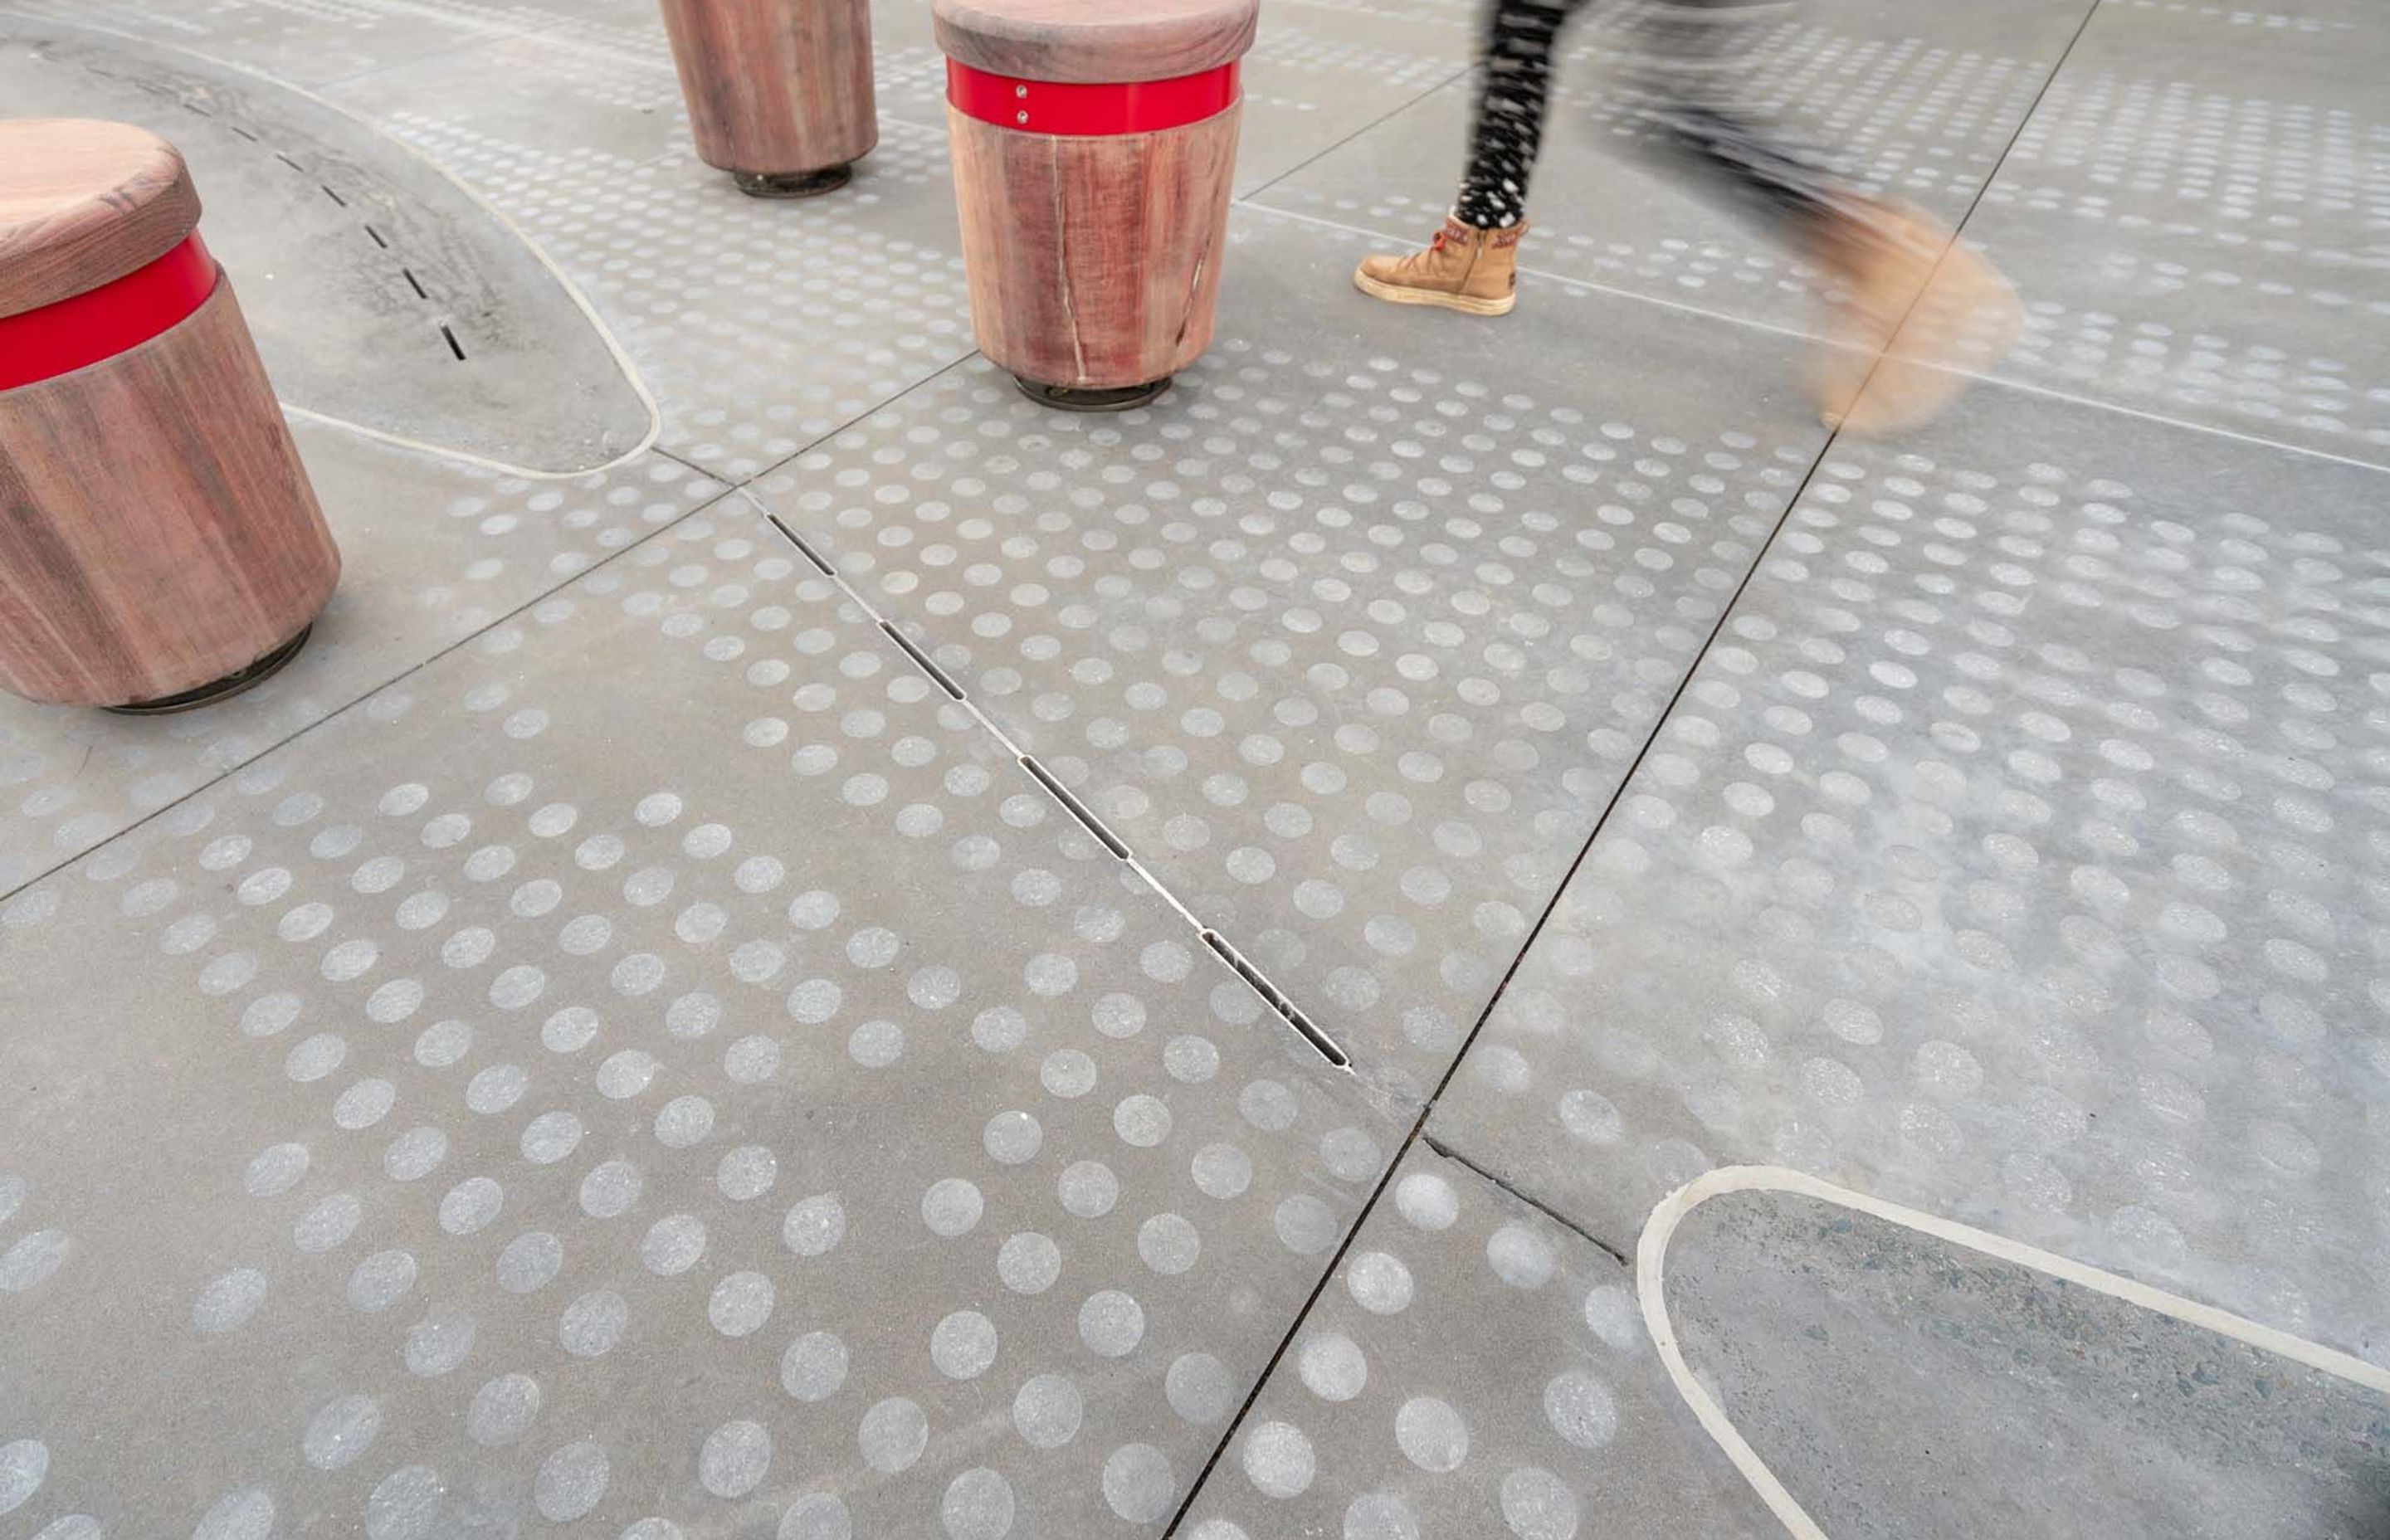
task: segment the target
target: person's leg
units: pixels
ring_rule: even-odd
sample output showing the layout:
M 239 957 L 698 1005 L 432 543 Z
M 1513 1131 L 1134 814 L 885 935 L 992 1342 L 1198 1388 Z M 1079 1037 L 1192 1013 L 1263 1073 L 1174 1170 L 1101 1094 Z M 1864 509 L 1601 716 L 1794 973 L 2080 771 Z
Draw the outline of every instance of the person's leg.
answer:
M 1467 170 L 1453 211 L 1461 222 L 1478 229 L 1498 229 L 1517 225 L 1524 219 L 1526 189 L 1539 149 L 1548 106 L 1550 71 L 1558 32 L 1584 0 L 1499 0 L 1491 9 Z
M 1433 305 L 1477 314 L 1504 314 L 1514 305 L 1516 248 L 1524 229 L 1525 195 L 1544 128 L 1553 50 L 1560 29 L 1586 0 L 1497 0 L 1490 8 L 1477 105 L 1471 130 L 1468 166 L 1452 212 L 1428 250 L 1407 255 L 1369 257 L 1361 264 L 1355 280 L 1365 292 L 1397 302 Z
M 1765 30 L 1789 19 L 1787 0 L 1623 0 L 1621 75 L 1652 146 L 1707 182 L 1831 275 L 1838 293 L 1831 347 L 1820 354 L 1813 383 L 1826 418 L 1863 431 L 1886 431 L 1924 419 L 1960 389 L 1963 377 L 1939 366 L 1986 362 L 1986 355 L 2005 351 L 2021 318 L 2013 294 L 1982 259 L 1955 244 L 1951 232 L 1928 219 L 1858 193 L 1817 155 L 1771 128 L 1754 108 L 1754 78 L 1764 58 Z

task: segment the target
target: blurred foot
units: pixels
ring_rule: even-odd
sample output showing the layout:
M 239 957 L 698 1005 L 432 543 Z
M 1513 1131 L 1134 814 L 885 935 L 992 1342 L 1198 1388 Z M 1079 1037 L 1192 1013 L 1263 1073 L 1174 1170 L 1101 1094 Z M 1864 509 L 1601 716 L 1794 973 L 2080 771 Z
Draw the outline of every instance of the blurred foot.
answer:
M 1812 251 L 1836 276 L 1845 295 L 1812 378 L 1820 415 L 1828 424 L 1858 435 L 1876 436 L 1908 430 L 1932 419 L 1980 374 L 2004 358 L 2022 329 L 2023 309 L 2012 289 L 1983 257 L 1955 241 L 1949 231 L 1910 210 L 1881 207 L 1823 231 Z
M 1394 303 L 1436 306 L 1466 314 L 1491 316 L 1510 313 L 1516 302 L 1516 251 L 1526 223 L 1497 230 L 1484 230 L 1449 217 L 1427 250 L 1403 256 L 1373 256 L 1364 260 L 1356 275 L 1356 285 L 1365 293 Z

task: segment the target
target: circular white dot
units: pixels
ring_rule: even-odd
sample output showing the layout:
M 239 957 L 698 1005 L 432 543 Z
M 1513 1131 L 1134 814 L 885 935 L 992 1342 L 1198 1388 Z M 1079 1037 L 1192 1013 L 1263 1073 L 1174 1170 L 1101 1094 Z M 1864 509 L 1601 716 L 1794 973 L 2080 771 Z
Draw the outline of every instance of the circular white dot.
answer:
M 1186 1354 L 1174 1361 L 1165 1376 L 1165 1398 L 1172 1408 L 1182 1419 L 1198 1426 L 1211 1426 L 1226 1419 L 1238 1404 L 1239 1384 L 1234 1374 L 1224 1362 L 1208 1353 Z
M 933 1364 L 947 1378 L 959 1380 L 975 1380 L 994 1364 L 998 1345 L 996 1330 L 988 1317 L 974 1311 L 958 1311 L 944 1317 L 932 1333 L 931 1354 Z
M 1441 1231 L 1449 1228 L 1458 1218 L 1458 1198 L 1450 1184 L 1438 1174 L 1420 1172 L 1406 1175 L 1396 1186 L 1396 1200 L 1399 1213 L 1412 1226 L 1430 1231 Z
M 982 1467 L 964 1471 L 949 1483 L 941 1504 L 941 1523 L 950 1540 L 1004 1540 L 1011 1532 L 1015 1515 L 1015 1496 L 1009 1482 L 998 1472 Z
M 1080 1339 L 1090 1351 L 1108 1358 L 1123 1357 L 1135 1351 L 1145 1334 L 1144 1310 L 1132 1296 L 1123 1291 L 1108 1290 L 1096 1293 L 1084 1302 L 1079 1316 Z
M 827 1331 L 813 1331 L 795 1340 L 783 1354 L 780 1368 L 782 1387 L 793 1400 L 815 1405 L 831 1398 L 842 1387 L 848 1372 L 849 1354 L 842 1339 Z
M 1467 1457 L 1470 1441 L 1466 1422 L 1450 1405 L 1436 1397 L 1420 1396 L 1408 1399 L 1396 1414 L 1396 1441 L 1405 1457 L 1420 1469 L 1432 1473 L 1446 1473 L 1458 1468 Z
M 1267 1496 L 1282 1500 L 1297 1496 L 1308 1489 L 1317 1471 L 1312 1443 L 1301 1430 L 1285 1421 L 1272 1420 L 1261 1423 L 1247 1433 L 1242 1455 L 1243 1469 L 1254 1487 Z
M 467 1432 L 476 1443 L 488 1447 L 505 1446 L 518 1441 L 529 1429 L 540 1410 L 543 1396 L 534 1380 L 518 1372 L 490 1380 L 479 1388 L 467 1412 Z
M 1388 1252 L 1373 1251 L 1362 1253 L 1348 1265 L 1345 1284 L 1354 1300 L 1371 1314 L 1381 1315 L 1398 1314 L 1409 1306 L 1414 1293 L 1413 1278 L 1406 1264 Z
M 1617 1409 L 1610 1390 L 1593 1376 L 1583 1371 L 1566 1371 L 1553 1378 L 1545 1388 L 1543 1402 L 1546 1417 L 1554 1431 L 1566 1442 L 1583 1449 L 1596 1449 L 1609 1444 L 1617 1432 Z
M 910 1468 L 925 1450 L 929 1434 L 928 1419 L 919 1405 L 906 1398 L 897 1397 L 880 1401 L 867 1412 L 858 1429 L 858 1445 L 867 1467 L 881 1474 L 895 1474 Z
M 1528 1467 L 1511 1470 L 1504 1477 L 1499 1489 L 1499 1504 L 1506 1524 L 1519 1540 L 1573 1540 L 1579 1527 L 1579 1508 L 1574 1494 L 1556 1476 L 1541 1468 Z
M 950 1238 L 970 1233 L 978 1224 L 983 1210 L 983 1200 L 977 1187 L 964 1178 L 948 1177 L 934 1184 L 925 1192 L 921 1205 L 922 1220 L 934 1234 Z
M 586 1515 L 603 1496 L 610 1482 L 610 1467 L 605 1453 L 594 1443 L 586 1440 L 570 1444 L 555 1451 L 543 1462 L 534 1479 L 534 1503 L 542 1516 L 557 1522 L 566 1522 Z
M 1358 1344 L 1341 1332 L 1326 1331 L 1315 1335 L 1303 1346 L 1298 1358 L 1298 1371 L 1304 1384 L 1316 1395 L 1333 1404 L 1353 1400 L 1366 1387 L 1368 1374 L 1367 1357 Z
M 1543 1237 L 1520 1223 L 1502 1226 L 1486 1242 L 1486 1259 L 1498 1277 L 1514 1288 L 1532 1290 L 1542 1287 L 1550 1278 L 1558 1262 L 1552 1247 Z
M 760 1485 L 769 1469 L 773 1454 L 772 1441 L 767 1431 L 755 1421 L 740 1419 L 725 1423 L 708 1435 L 700 1450 L 699 1463 L 700 1481 L 706 1490 L 720 1498 L 742 1498 Z
M 1100 1481 L 1107 1504 L 1119 1518 L 1135 1524 L 1153 1524 L 1169 1514 L 1177 1498 L 1176 1480 L 1166 1456 L 1151 1444 L 1133 1444 L 1116 1448 L 1106 1459 Z
M 380 1427 L 380 1411 L 372 1398 L 362 1394 L 341 1396 L 323 1405 L 310 1419 L 301 1440 L 303 1457 L 315 1469 L 328 1471 L 341 1469 L 362 1455 L 372 1444 Z M 5 1455 L 0 1453 L 0 1463 L 5 1463 Z
M 1013 1413 L 1015 1427 L 1022 1438 L 1034 1447 L 1049 1450 L 1065 1445 L 1078 1431 L 1084 1417 L 1084 1400 L 1074 1384 L 1063 1375 L 1048 1373 L 1037 1376 L 1023 1384 L 1014 1399 Z
M 718 1332 L 734 1339 L 750 1335 L 763 1327 L 774 1310 L 776 1296 L 775 1285 L 761 1272 L 742 1271 L 729 1275 L 716 1284 L 709 1299 L 708 1318 Z

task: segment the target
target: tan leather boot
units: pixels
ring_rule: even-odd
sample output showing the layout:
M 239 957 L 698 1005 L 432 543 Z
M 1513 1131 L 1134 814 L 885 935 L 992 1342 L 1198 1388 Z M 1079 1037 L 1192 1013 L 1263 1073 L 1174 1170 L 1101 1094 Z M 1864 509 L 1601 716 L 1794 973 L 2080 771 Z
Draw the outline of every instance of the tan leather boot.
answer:
M 1906 430 L 1929 421 L 1979 375 L 2003 360 L 2022 327 L 2023 308 L 2011 286 L 1980 255 L 1957 243 L 1948 229 L 1912 210 L 1881 206 L 1818 234 L 1811 255 L 1834 273 L 1845 293 L 1813 371 L 1813 387 L 1822 419 L 1849 432 L 1871 437 Z
M 1426 250 L 1403 256 L 1370 256 L 1356 270 L 1355 284 L 1365 293 L 1394 303 L 1439 306 L 1466 314 L 1491 316 L 1510 313 L 1516 302 L 1516 249 L 1528 225 L 1524 223 L 1499 230 L 1481 230 L 1450 216 Z

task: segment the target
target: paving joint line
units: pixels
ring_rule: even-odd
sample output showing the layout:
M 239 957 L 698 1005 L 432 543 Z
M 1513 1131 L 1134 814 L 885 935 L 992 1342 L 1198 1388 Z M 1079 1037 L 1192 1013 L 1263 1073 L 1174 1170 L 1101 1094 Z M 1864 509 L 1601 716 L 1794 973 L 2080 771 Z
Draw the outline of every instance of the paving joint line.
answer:
M 1246 204 L 1416 106 L 1477 69 L 1474 59 L 1460 65 L 1439 80 L 1332 144 L 1329 145 L 1260 186 L 1234 199 L 1235 204 Z
M 799 533 L 743 487 L 733 491 L 826 578 L 929 679 L 1012 757 L 1018 768 L 1086 832 L 1193 929 L 1204 945 L 1328 1065 L 1351 1073 L 1351 1055 L 1236 945 L 1201 918 L 1137 858 L 1131 847 L 1032 752 L 980 706 L 924 647 L 907 636 Z
M 1625 1252 L 1565 1216 L 1525 1195 L 1425 1134 L 1428 1123 L 1525 959 L 1543 932 L 1613 814 L 1616 811 L 1707 657 L 1840 437 L 1840 429 L 1830 430 L 1799 484 L 1787 498 L 1777 520 L 1683 674 L 1571 864 L 1472 1027 L 1434 1087 L 1422 1103 L 1411 1129 L 1397 1148 L 1299 1313 L 1294 1315 L 1269 1362 L 1225 1431 L 1163 1537 L 1172 1540 L 1316 1306 L 1320 1296 L 1374 1213 L 1394 1174 L 1419 1143 L 1459 1162 L 1587 1238 L 1613 1258 L 1625 1263 Z
M 1601 1251 L 1624 1268 L 1632 1269 L 1633 1264 L 1629 1256 L 1548 1202 L 1530 1194 L 1471 1158 L 1431 1134 L 1422 1132 L 1418 1141 L 1438 1156 L 1459 1166 Z
M 678 527 L 682 523 L 744 494 L 737 487 L 724 485 L 720 492 L 569 577 L 529 597 L 492 621 L 383 679 L 367 686 L 347 700 L 235 763 L 133 822 L 34 874 L 14 887 L 0 892 L 1 904 L 84 861 L 220 785 L 246 768 L 345 715 L 383 692 L 476 642 L 579 582 L 605 569 Z

